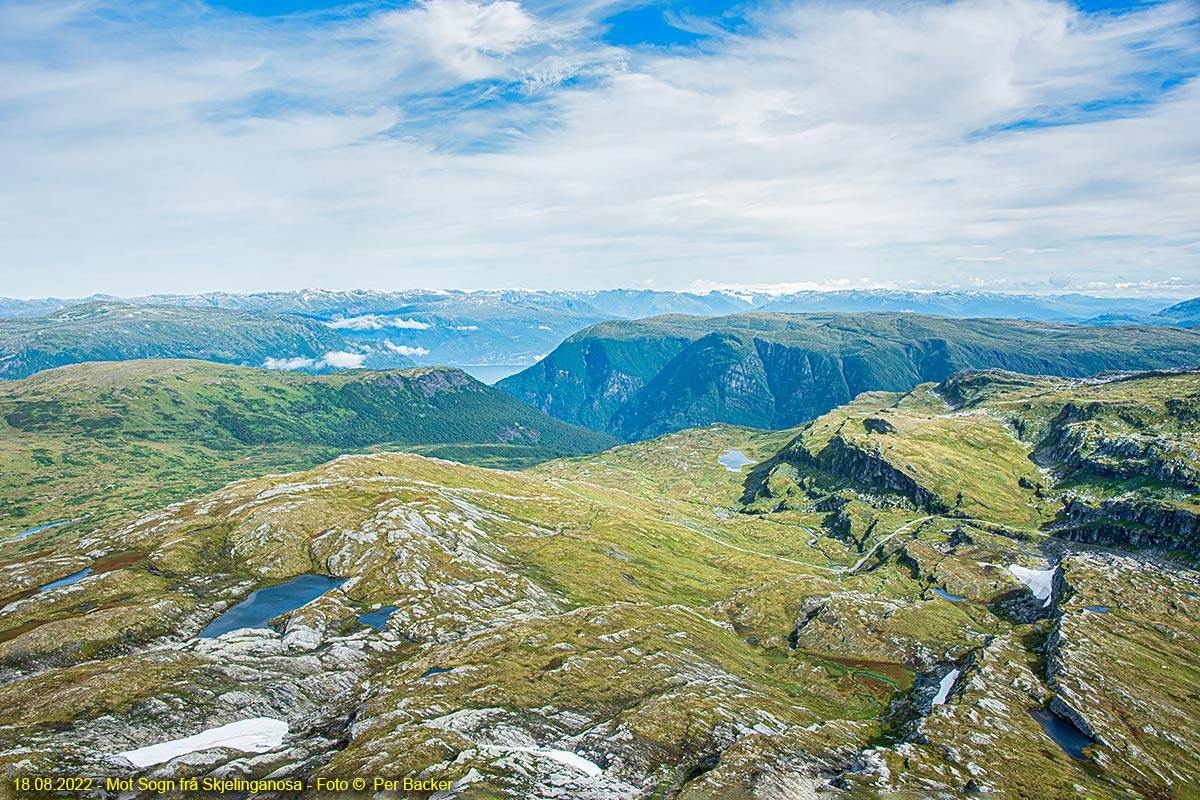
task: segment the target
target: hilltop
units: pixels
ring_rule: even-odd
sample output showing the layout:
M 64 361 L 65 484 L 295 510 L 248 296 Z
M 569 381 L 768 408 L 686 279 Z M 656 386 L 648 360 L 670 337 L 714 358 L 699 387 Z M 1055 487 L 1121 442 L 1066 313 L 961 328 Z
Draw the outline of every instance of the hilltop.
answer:
M 786 428 L 816 417 L 868 390 L 905 391 L 925 381 L 940 381 L 961 368 L 999 368 L 1024 373 L 1080 377 L 1107 370 L 1182 367 L 1200 364 L 1200 332 L 1167 327 L 1132 326 L 1098 327 L 996 319 L 957 319 L 909 314 L 875 313 L 774 314 L 756 313 L 719 317 L 662 316 L 643 320 L 604 322 L 573 335 L 538 364 L 497 384 L 501 389 L 555 417 L 633 440 L 717 421 L 763 428 Z
M 319 376 L 181 360 L 143 360 L 81 364 L 52 369 L 22 380 L 0 383 L 0 513 L 9 532 L 82 516 L 88 526 L 129 518 L 138 512 L 216 488 L 233 479 L 314 466 L 343 453 L 387 446 L 493 466 L 521 466 L 565 455 L 596 451 L 616 443 L 611 437 L 554 420 L 453 368 L 418 368 L 395 371 L 357 370 Z
M 1156 313 L 1150 317 L 1149 321 L 1155 324 L 1165 324 L 1191 328 L 1200 326 L 1200 298 L 1195 298 L 1171 306 Z

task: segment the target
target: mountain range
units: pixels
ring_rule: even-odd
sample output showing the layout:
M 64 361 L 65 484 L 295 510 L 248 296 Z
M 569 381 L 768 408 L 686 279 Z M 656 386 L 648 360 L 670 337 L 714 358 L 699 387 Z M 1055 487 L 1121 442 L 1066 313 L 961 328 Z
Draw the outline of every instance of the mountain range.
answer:
M 750 312 L 891 311 L 962 317 L 1014 318 L 1103 325 L 1115 323 L 1193 325 L 1200 320 L 1196 307 L 1162 298 L 1108 298 L 1074 294 L 1040 295 L 968 291 L 843 290 L 776 293 L 736 289 L 703 293 L 622 289 L 598 291 L 539 291 L 514 289 L 481 291 L 411 290 L 397 292 L 312 290 L 250 294 L 153 295 L 121 301 L 141 305 L 176 306 L 300 316 L 319 322 L 374 352 L 399 354 L 426 365 L 525 365 L 533 363 L 580 329 L 606 320 L 639 318 L 672 313 L 711 316 Z M 17 300 L 0 298 L 0 316 L 41 316 L 85 301 L 63 299 Z M 104 296 L 90 301 L 115 302 L 120 299 Z
M 879 313 L 772 314 L 756 313 L 711 318 L 670 315 L 635 321 L 604 322 L 573 335 L 538 364 L 499 382 L 497 387 L 557 418 L 633 440 L 718 421 L 761 428 L 786 428 L 815 417 L 870 390 L 904 391 L 922 382 L 942 380 L 959 369 L 999 368 L 1023 373 L 1081 377 L 1107 370 L 1131 370 L 1194 366 L 1200 363 L 1200 332 L 1164 326 L 1099 327 L 996 319 L 956 319 L 913 314 Z
M 52 367 L 95 361 L 121 361 L 149 358 L 184 358 L 239 365 L 320 372 L 349 367 L 397 368 L 411 365 L 412 361 L 392 350 L 352 341 L 326 325 L 296 316 L 259 311 L 241 311 L 213 308 L 189 308 L 96 301 L 59 310 L 47 316 L 0 319 L 0 379 L 22 378 Z

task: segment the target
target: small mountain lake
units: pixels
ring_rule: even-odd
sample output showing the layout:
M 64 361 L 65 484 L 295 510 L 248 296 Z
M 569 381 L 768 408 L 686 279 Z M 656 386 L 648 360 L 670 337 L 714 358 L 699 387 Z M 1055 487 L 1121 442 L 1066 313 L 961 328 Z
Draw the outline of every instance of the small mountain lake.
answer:
M 70 523 L 80 521 L 77 519 L 68 519 L 38 526 L 27 529 L 16 534 L 10 540 L 23 540 L 36 533 Z
M 931 587 L 931 591 L 936 595 L 952 602 L 961 602 L 967 599 L 966 597 L 952 594 L 938 587 Z
M 744 466 L 756 464 L 757 462 L 747 458 L 742 450 L 729 449 L 726 453 L 718 457 L 718 462 L 728 470 L 734 472 L 740 472 Z
M 246 628 L 269 628 L 269 620 L 279 615 L 299 608 L 330 590 L 339 587 L 346 579 L 313 574 L 299 576 L 281 584 L 264 588 L 251 593 L 246 599 L 231 608 L 211 623 L 199 634 L 200 638 L 214 638 L 230 631 Z
M 40 587 L 38 592 L 45 592 L 57 588 L 73 584 L 78 582 L 92 573 L 94 568 L 88 566 L 87 568 Z
M 1090 612 L 1104 614 L 1102 613 L 1107 613 L 1110 609 L 1110 607 L 1099 605 L 1084 606 L 1085 610 Z
M 359 623 L 365 625 L 378 629 L 384 628 L 391 614 L 398 609 L 396 606 L 386 606 L 376 610 L 359 615 L 358 619 Z
M 1047 735 L 1059 745 L 1062 750 L 1072 758 L 1083 761 L 1090 760 L 1083 749 L 1092 747 L 1095 743 L 1082 732 L 1071 722 L 1055 713 L 1048 708 L 1037 707 L 1029 709 L 1029 713 L 1039 724 Z

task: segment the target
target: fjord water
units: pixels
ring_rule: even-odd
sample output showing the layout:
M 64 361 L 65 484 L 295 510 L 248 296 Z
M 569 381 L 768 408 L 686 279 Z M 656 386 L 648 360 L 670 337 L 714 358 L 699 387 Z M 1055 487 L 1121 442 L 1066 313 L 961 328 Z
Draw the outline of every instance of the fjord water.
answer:
M 208 626 L 199 634 L 200 638 L 214 638 L 231 631 L 243 628 L 267 628 L 269 620 L 276 616 L 296 609 L 344 583 L 345 579 L 313 574 L 299 576 L 281 584 L 254 591 L 244 600 L 228 610 Z
M 488 385 L 492 385 L 505 378 L 527 369 L 531 365 L 469 365 L 458 367 L 477 380 Z

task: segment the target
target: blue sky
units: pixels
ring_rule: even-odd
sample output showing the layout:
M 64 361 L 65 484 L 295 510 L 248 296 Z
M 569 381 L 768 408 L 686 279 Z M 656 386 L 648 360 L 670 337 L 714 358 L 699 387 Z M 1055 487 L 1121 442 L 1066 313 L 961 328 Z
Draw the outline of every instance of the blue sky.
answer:
M 958 288 L 1200 296 L 1200 24 L 1195 1 L 933 0 L 763 3 L 458 0 L 333 4 L 319 0 L 0 0 L 0 235 L 5 243 L 2 294 L 23 296 L 323 287 L 705 288 L 719 286 Z

